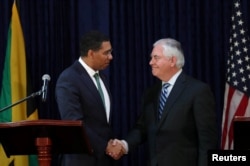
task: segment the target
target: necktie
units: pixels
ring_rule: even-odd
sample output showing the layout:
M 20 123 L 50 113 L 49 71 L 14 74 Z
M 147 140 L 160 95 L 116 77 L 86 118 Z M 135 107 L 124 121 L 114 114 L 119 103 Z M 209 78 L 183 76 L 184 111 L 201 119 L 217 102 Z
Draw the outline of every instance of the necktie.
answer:
M 162 86 L 162 87 L 159 103 L 159 118 L 160 120 L 163 112 L 163 111 L 167 98 L 168 91 L 167 88 L 171 85 L 168 83 L 164 83 Z
M 96 81 L 99 93 L 101 97 L 104 104 L 105 105 L 104 95 L 101 87 L 100 81 L 100 77 L 98 73 L 95 73 L 94 77 Z

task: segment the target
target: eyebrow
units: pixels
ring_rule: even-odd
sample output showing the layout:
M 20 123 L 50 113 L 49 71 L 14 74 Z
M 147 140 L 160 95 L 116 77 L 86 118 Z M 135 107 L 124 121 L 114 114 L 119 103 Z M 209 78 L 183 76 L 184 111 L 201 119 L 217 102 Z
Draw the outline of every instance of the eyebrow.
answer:
M 113 51 L 113 49 L 110 49 L 103 52 L 106 54 L 109 53 Z
M 151 55 L 151 58 L 156 58 L 161 56 L 156 54 L 155 55 Z

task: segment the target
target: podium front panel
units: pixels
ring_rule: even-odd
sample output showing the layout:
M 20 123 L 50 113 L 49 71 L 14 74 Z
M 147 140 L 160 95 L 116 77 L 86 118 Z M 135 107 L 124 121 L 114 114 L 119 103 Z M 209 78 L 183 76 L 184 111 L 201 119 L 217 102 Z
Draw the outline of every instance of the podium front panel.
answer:
M 37 138 L 43 138 L 47 137 L 51 139 L 52 143 L 51 152 L 53 154 L 60 154 L 65 153 L 69 154 L 78 153 L 87 153 L 91 154 L 91 148 L 84 130 L 82 122 L 78 121 L 72 121 L 50 120 L 38 120 L 36 121 L 28 121 L 5 123 L 0 123 L 0 141 L 4 149 L 7 156 L 14 155 L 20 155 L 37 154 L 37 148 L 35 144 Z

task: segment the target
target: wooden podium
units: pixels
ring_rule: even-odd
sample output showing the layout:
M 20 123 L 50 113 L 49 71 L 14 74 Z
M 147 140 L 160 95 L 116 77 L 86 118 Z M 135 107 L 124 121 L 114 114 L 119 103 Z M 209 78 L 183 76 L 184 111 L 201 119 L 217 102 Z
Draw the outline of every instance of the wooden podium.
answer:
M 66 154 L 85 153 L 92 154 L 92 150 L 84 129 L 82 121 L 56 120 L 42 119 L 44 120 L 28 120 L 16 122 L 12 122 L 0 123 L 0 141 L 4 149 L 7 156 L 14 155 L 26 155 L 37 154 L 38 156 L 39 166 L 51 166 L 52 154 Z
M 250 150 L 250 117 L 235 117 L 233 121 L 234 135 L 233 133 L 234 141 L 234 150 Z

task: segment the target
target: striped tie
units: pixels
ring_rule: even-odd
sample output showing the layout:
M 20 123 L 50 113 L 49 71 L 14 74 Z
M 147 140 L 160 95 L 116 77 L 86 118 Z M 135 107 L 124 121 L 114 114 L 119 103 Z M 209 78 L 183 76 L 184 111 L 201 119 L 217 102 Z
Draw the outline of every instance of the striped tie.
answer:
M 165 103 L 166 103 L 168 90 L 166 89 L 171 85 L 168 83 L 164 83 L 162 86 L 162 88 L 159 103 L 159 118 L 160 120 L 164 109 Z

